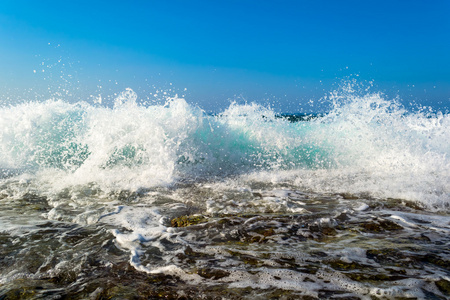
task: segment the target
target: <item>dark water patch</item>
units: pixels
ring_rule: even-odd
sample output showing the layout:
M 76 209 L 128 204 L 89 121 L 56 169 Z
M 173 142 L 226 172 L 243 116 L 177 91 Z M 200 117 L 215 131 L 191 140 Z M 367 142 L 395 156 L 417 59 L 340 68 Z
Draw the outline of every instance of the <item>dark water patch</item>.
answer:
M 323 115 L 321 114 L 316 114 L 298 113 L 285 113 L 277 115 L 274 117 L 284 119 L 292 123 L 310 121 L 317 118 L 323 117 Z

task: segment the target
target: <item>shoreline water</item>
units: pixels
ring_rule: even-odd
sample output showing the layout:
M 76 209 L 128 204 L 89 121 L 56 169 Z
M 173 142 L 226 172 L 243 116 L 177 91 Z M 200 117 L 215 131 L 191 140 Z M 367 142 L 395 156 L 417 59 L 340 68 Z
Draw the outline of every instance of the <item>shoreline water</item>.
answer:
M 434 297 L 444 299 L 448 294 L 450 214 L 429 213 L 414 202 L 397 199 L 369 199 L 347 194 L 339 195 L 310 193 L 289 189 L 284 185 L 274 185 L 261 190 L 261 183 L 253 183 L 260 188 L 239 189 L 229 188 L 220 192 L 208 185 L 187 185 L 176 189 L 156 190 L 141 195 L 123 194 L 114 199 L 95 199 L 84 219 L 76 212 L 76 204 L 48 207 L 48 199 L 30 196 L 7 204 L 11 211 L 3 211 L 1 215 L 2 224 L 8 215 L 16 225 L 2 231 L 2 271 L 4 275 L 1 283 L 0 294 L 7 299 L 69 296 L 75 299 L 132 298 L 211 299 L 219 297 L 230 299 L 260 299 L 271 297 L 290 299 L 339 299 L 343 297 L 362 299 L 370 296 L 392 298 L 408 296 L 422 298 Z M 30 221 L 38 211 L 52 217 L 35 223 Z M 22 221 L 13 215 L 13 211 L 27 215 Z M 198 202 L 207 196 L 211 203 Z M 0 200 L 5 207 L 5 198 Z

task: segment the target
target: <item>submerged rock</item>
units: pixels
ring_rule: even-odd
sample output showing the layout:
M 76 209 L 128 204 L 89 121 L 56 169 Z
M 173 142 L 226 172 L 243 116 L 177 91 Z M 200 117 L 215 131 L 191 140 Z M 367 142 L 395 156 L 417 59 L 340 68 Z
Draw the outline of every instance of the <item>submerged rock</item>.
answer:
M 199 275 L 204 278 L 216 280 L 230 275 L 230 272 L 225 271 L 220 269 L 204 268 L 197 270 L 198 275 Z
M 184 227 L 198 224 L 207 222 L 208 220 L 207 218 L 201 215 L 195 215 L 191 216 L 183 216 L 175 218 L 171 220 L 171 226 L 174 227 Z
M 373 222 L 363 223 L 360 225 L 362 229 L 364 232 L 379 233 L 387 231 L 394 231 L 401 230 L 404 228 L 403 227 L 394 222 L 389 220 L 382 219 Z
M 441 279 L 435 282 L 435 283 L 438 288 L 444 295 L 449 296 L 450 296 L 450 282 L 444 279 Z

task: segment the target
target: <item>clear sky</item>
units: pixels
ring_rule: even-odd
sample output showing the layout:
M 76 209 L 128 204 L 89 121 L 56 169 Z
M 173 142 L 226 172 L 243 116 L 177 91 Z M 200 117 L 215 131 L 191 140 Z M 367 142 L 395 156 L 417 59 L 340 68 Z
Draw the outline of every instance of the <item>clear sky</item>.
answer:
M 136 91 L 141 99 L 154 98 L 155 91 L 184 95 L 188 102 L 195 103 L 209 111 L 222 110 L 234 98 L 274 105 L 275 109 L 285 111 L 305 111 L 309 100 L 316 101 L 334 89 L 343 80 L 350 77 L 362 82 L 374 81 L 374 91 L 381 91 L 392 97 L 399 95 L 405 103 L 415 102 L 445 110 L 450 108 L 450 0 L 402 1 L 323 1 L 319 0 L 301 1 L 113 1 L 56 1 L 46 0 L 36 1 L 2 0 L 0 4 L 0 96 L 11 101 L 17 98 L 47 98 L 53 95 L 61 95 L 71 101 L 75 99 L 88 100 L 90 95 L 101 95 L 105 101 L 128 86 Z

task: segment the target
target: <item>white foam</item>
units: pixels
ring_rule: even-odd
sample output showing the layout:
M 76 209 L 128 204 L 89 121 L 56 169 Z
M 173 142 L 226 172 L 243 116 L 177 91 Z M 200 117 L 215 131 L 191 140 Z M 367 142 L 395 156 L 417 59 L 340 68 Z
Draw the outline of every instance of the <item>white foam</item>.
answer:
M 114 236 L 116 241 L 121 248 L 126 249 L 130 252 L 130 264 L 138 270 L 146 272 L 151 272 L 152 269 L 142 265 L 140 257 L 143 250 L 142 244 L 148 244 L 153 241 L 152 245 L 159 248 L 163 253 L 165 250 L 158 241 L 160 238 L 171 238 L 172 234 L 163 223 L 163 216 L 155 208 L 149 207 L 140 207 L 120 206 L 115 213 L 110 213 L 100 217 L 101 222 L 107 223 L 121 229 L 116 229 L 111 231 Z
M 252 275 L 246 272 L 238 271 L 234 271 L 228 276 L 221 280 L 225 282 L 230 282 L 229 287 L 234 288 L 242 288 L 249 287 L 263 289 L 279 288 L 289 290 L 302 292 L 302 294 L 317 297 L 318 295 L 318 290 L 324 286 L 320 281 L 315 282 L 305 281 L 303 280 L 307 277 L 316 279 L 314 275 L 300 273 L 290 270 L 262 268 L 257 268 L 257 274 Z
M 447 233 L 450 234 L 450 216 L 440 215 L 436 215 L 420 214 L 404 212 L 396 211 L 387 211 L 385 212 L 391 214 L 390 218 L 394 219 L 399 222 L 402 226 L 412 228 L 424 228 L 424 229 Z

